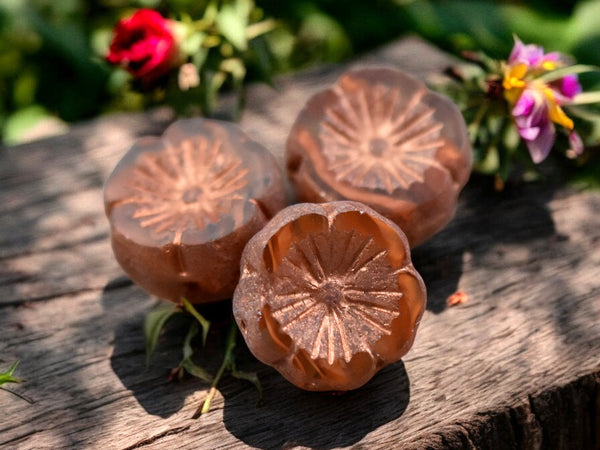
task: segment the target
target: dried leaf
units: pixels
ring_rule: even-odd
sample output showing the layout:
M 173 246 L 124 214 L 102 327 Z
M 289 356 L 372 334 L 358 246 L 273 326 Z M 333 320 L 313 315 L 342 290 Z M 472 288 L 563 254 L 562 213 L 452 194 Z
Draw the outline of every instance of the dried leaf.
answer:
M 467 293 L 463 291 L 458 291 L 450 295 L 447 299 L 447 305 L 450 306 L 454 306 L 467 303 L 469 301 L 469 297 Z

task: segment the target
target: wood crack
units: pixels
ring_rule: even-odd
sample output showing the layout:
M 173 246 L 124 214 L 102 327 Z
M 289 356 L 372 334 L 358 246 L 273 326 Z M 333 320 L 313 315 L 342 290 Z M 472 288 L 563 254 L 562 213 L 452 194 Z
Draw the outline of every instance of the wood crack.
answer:
M 143 439 L 130 446 L 124 448 L 121 450 L 131 450 L 143 447 L 152 444 L 161 439 L 167 436 L 179 434 L 184 432 L 190 429 L 191 425 L 186 425 L 188 426 L 175 427 L 164 431 L 148 438 Z

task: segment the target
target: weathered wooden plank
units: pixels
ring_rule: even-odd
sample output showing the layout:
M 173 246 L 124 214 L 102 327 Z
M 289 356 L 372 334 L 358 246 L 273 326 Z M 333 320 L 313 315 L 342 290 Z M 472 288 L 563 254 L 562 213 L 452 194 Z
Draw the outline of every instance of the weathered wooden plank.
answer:
M 415 346 L 403 361 L 383 370 L 365 388 L 340 396 L 302 392 L 285 382 L 275 371 L 254 361 L 240 342 L 240 366 L 259 372 L 265 388 L 265 400 L 257 407 L 255 391 L 242 381 L 225 378 L 211 412 L 195 421 L 190 418 L 206 393 L 207 384 L 193 379 L 168 383 L 168 370 L 179 362 L 179 345 L 185 331 L 173 327 L 163 339 L 150 367 L 145 370 L 142 319 L 155 301 L 125 279 L 112 256 L 101 202 L 103 180 L 137 135 L 160 133 L 173 117 L 161 110 L 147 115 L 118 115 L 79 125 L 67 135 L 1 151 L 0 314 L 0 366 L 19 358 L 19 372 L 28 382 L 10 388 L 34 400 L 31 404 L 0 390 L 0 403 L 4 414 L 0 426 L 0 448 L 290 448 L 294 447 L 427 448 L 593 448 L 600 443 L 600 357 L 600 194 L 551 185 L 526 185 L 501 195 L 489 191 L 481 178 L 473 177 L 464 193 L 455 219 L 442 233 L 414 251 L 414 261 L 428 285 L 429 303 Z M 282 78 L 277 91 L 261 86 L 251 88 L 242 127 L 281 158 L 287 131 L 308 95 L 332 81 L 346 66 Z M 433 76 L 449 62 L 446 56 L 417 40 L 406 39 L 362 60 L 358 64 L 387 62 L 424 77 Z M 197 358 L 215 372 L 223 333 L 216 325 L 208 349 Z M 470 302 L 448 309 L 444 299 L 459 288 L 469 293 Z

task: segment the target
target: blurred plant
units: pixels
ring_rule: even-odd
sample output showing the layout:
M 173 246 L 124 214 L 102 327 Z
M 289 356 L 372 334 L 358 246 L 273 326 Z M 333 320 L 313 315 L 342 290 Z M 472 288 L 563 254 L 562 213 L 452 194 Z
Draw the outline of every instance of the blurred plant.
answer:
M 176 19 L 166 19 L 154 10 L 138 9 L 133 15 L 118 22 L 106 58 L 108 62 L 123 68 L 133 77 L 133 83 L 127 83 L 125 87 L 144 93 L 150 102 L 172 104 L 180 115 L 201 114 L 209 115 L 214 112 L 218 93 L 228 83 L 237 92 L 238 102 L 236 113 L 240 112 L 243 102 L 243 82 L 246 75 L 246 63 L 252 51 L 250 44 L 275 28 L 278 24 L 275 20 L 263 17 L 262 11 L 256 8 L 252 0 L 213 0 L 208 3 L 200 16 L 194 18 L 185 9 L 177 10 L 174 4 L 171 12 Z
M 11 144 L 40 134 L 50 134 L 63 131 L 66 127 L 57 117 L 65 121 L 76 120 L 98 114 L 101 104 L 105 101 L 104 88 L 108 70 L 90 56 L 88 31 L 92 21 L 87 15 L 88 9 L 86 2 L 75 0 L 55 2 L 47 0 L 0 0 L 0 137 Z
M 497 58 L 509 53 L 511 33 L 515 32 L 523 38 L 575 56 L 579 60 L 600 66 L 600 35 L 595 18 L 600 14 L 600 2 L 593 0 L 570 2 L 533 0 L 529 2 L 482 0 L 352 0 L 341 2 L 334 0 L 256 0 L 246 18 L 241 13 L 248 7 L 229 0 L 0 0 L 0 137 L 4 143 L 16 143 L 45 134 L 65 131 L 66 124 L 113 111 L 133 111 L 168 100 L 183 112 L 215 108 L 217 91 L 237 87 L 232 70 L 242 73 L 238 63 L 226 63 L 222 69 L 220 63 L 231 56 L 242 60 L 245 81 L 268 80 L 275 74 L 316 64 L 342 61 L 356 53 L 365 52 L 406 32 L 417 33 L 447 50 L 480 49 Z M 182 58 L 153 87 L 145 86 L 125 69 L 112 68 L 105 62 L 115 25 L 119 19 L 132 16 L 138 9 L 151 9 L 158 12 L 172 28 Z M 272 31 L 251 37 L 239 32 L 266 20 L 274 27 Z M 600 89 L 600 76 L 595 79 L 586 73 L 585 85 L 589 89 L 594 83 Z M 247 50 L 237 48 L 245 37 Z M 207 39 L 198 45 L 199 38 Z
M 495 175 L 500 189 L 516 163 L 526 167 L 526 175 L 533 177 L 537 173 L 534 164 L 539 164 L 546 158 L 558 139 L 567 157 L 574 159 L 582 155 L 584 143 L 575 129 L 574 117 L 579 121 L 587 120 L 600 125 L 600 114 L 591 109 L 582 109 L 580 105 L 600 102 L 600 92 L 583 93 L 577 74 L 598 71 L 597 67 L 584 65 L 572 65 L 567 57 L 556 52 L 546 54 L 541 46 L 525 45 L 515 36 L 515 44 L 507 60 L 494 60 L 480 52 L 465 52 L 463 56 L 473 64 L 452 68 L 448 72 L 455 81 L 437 87 L 452 98 L 461 109 L 468 125 L 469 134 L 475 155 L 474 170 Z
M 166 20 L 157 12 L 149 9 L 139 9 L 130 18 L 121 20 L 117 25 L 114 32 L 114 36 L 107 59 L 112 64 L 117 64 L 123 67 L 146 86 L 151 85 L 154 81 L 172 68 L 179 65 L 179 49 L 174 35 L 176 23 Z
M 3 386 L 4 384 L 11 383 L 23 383 L 24 381 L 23 379 L 15 377 L 14 373 L 20 361 L 16 361 L 5 371 L 0 373 L 0 390 L 4 390 L 28 402 L 29 403 L 33 403 L 33 401 L 27 397 L 23 395 L 9 389 Z
M 226 332 L 222 363 L 214 377 L 203 367 L 192 361 L 196 350 L 191 343 L 201 330 L 201 347 L 205 347 L 211 323 L 198 312 L 195 307 L 183 297 L 178 305 L 162 305 L 150 311 L 146 316 L 144 324 L 144 331 L 146 346 L 146 365 L 149 365 L 151 356 L 157 344 L 159 338 L 169 320 L 176 315 L 183 315 L 192 321 L 184 340 L 182 352 L 183 357 L 179 365 L 170 371 L 169 380 L 182 380 L 186 373 L 210 384 L 210 388 L 205 399 L 195 412 L 192 418 L 196 418 L 209 411 L 219 383 L 226 372 L 235 378 L 249 382 L 255 387 L 258 393 L 259 401 L 262 397 L 262 386 L 256 373 L 243 371 L 237 369 L 235 353 L 238 329 L 232 316 L 230 317 Z
M 13 375 L 17 367 L 19 362 L 15 361 L 6 371 L 0 373 L 0 386 L 1 386 L 6 383 L 19 383 L 23 382 L 23 380 L 14 376 Z

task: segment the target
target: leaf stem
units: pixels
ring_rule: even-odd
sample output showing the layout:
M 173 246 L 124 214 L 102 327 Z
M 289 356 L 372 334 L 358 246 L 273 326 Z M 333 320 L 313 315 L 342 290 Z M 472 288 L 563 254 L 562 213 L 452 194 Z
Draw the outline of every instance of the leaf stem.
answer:
M 468 131 L 471 143 L 475 142 L 479 129 L 482 120 L 487 112 L 489 106 L 487 101 L 483 101 L 477 111 L 472 121 L 468 127 Z
M 210 322 L 201 315 L 186 298 L 182 298 L 181 301 L 184 309 L 192 315 L 199 323 L 202 329 L 202 342 L 204 347 L 206 343 L 207 336 L 210 328 Z
M 556 69 L 546 73 L 538 77 L 537 76 L 537 80 L 544 82 L 550 82 L 562 78 L 567 75 L 572 74 L 576 74 L 590 72 L 600 72 L 600 67 L 591 65 L 576 64 L 578 65 L 567 66 Z
M 30 398 L 26 396 L 7 388 L 2 386 L 0 386 L 0 390 L 2 390 L 7 392 L 25 401 L 30 404 L 34 404 L 35 402 Z
M 236 344 L 237 327 L 235 321 L 232 320 L 226 338 L 226 346 L 222 364 L 214 378 L 206 398 L 201 406 L 196 411 L 193 416 L 194 419 L 206 413 L 210 410 L 212 400 L 216 393 L 216 388 L 226 369 L 231 369 L 234 359 L 233 354 Z
M 594 91 L 588 92 L 581 93 L 575 96 L 574 99 L 567 103 L 567 106 L 572 105 L 578 105 L 596 103 L 600 102 L 600 91 Z

